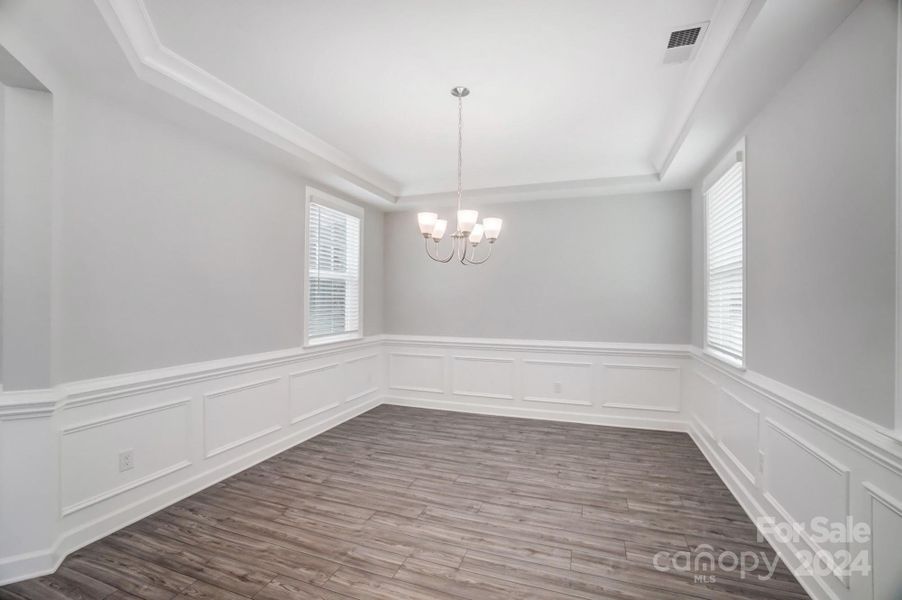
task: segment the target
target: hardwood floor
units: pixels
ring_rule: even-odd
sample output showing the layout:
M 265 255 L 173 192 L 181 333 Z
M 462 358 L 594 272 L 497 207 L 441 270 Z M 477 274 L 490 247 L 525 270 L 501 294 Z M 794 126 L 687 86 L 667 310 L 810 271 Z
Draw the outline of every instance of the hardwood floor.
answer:
M 656 599 L 795 599 L 808 597 L 781 562 L 770 580 L 760 580 L 764 567 L 742 577 L 738 571 L 659 572 L 653 562 L 657 552 L 700 554 L 707 550 L 762 553 L 773 561 L 774 551 L 757 540 L 754 526 L 687 435 L 385 406 L 379 407 L 107 537 L 69 556 L 56 574 L 0 588 L 0 599 L 168 600 L 173 599 L 337 600 Z M 695 582 L 694 575 L 713 575 L 717 581 Z

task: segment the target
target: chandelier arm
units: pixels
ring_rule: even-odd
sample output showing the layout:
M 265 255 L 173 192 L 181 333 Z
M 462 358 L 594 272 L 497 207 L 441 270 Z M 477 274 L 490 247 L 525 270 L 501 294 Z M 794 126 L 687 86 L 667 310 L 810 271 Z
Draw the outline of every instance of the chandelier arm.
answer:
M 477 260 L 476 257 L 476 247 L 473 248 L 473 252 L 472 257 L 468 258 L 469 264 L 479 265 L 487 262 L 492 255 L 492 252 L 494 247 L 494 243 L 489 243 L 488 248 L 489 248 L 488 252 L 484 258 Z
M 468 250 L 467 245 L 467 238 L 463 236 L 460 240 L 459 249 L 460 258 L 460 262 L 463 266 L 469 264 L 467 254 Z
M 442 263 L 448 263 L 453 258 L 454 254 L 454 246 L 452 243 L 451 251 L 447 258 L 442 259 L 437 256 L 435 256 L 430 252 L 430 248 L 429 244 L 430 238 L 425 238 L 425 246 L 426 254 L 434 261 Z M 437 250 L 438 249 L 439 243 L 432 240 Z

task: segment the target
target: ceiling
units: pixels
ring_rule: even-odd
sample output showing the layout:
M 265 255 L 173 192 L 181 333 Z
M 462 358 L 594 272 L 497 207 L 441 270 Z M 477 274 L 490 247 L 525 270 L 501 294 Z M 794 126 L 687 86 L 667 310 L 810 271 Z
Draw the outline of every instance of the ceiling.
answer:
M 445 191 L 456 187 L 457 105 L 449 90 L 456 85 L 467 85 L 473 93 L 465 100 L 466 185 L 477 188 L 648 174 L 657 172 L 650 160 L 673 98 L 685 92 L 685 76 L 692 63 L 664 65 L 662 61 L 671 30 L 711 19 L 718 0 L 572 1 L 561 3 L 542 0 L 364 1 L 269 0 L 264 11 L 258 3 L 216 0 L 146 0 L 147 8 L 163 45 L 346 153 L 351 154 L 399 183 L 402 195 Z
M 472 197 L 500 200 L 554 198 L 645 189 L 672 189 L 690 186 L 699 169 L 779 87 L 860 0 L 511 0 L 269 0 L 253 3 L 236 0 L 94 0 L 138 76 L 321 170 L 335 188 L 387 208 L 448 201 L 456 185 L 457 106 L 449 88 L 466 84 L 473 92 L 464 102 L 464 187 Z M 663 64 L 669 32 L 702 22 L 711 22 L 692 61 L 680 64 Z

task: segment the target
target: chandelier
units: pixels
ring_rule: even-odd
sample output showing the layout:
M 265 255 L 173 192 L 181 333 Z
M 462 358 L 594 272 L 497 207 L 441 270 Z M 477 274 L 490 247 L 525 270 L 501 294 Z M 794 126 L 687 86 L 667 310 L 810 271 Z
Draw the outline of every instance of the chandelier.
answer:
M 435 212 L 418 212 L 418 221 L 419 229 L 425 240 L 427 256 L 437 262 L 448 263 L 457 255 L 461 264 L 483 264 L 490 258 L 494 244 L 498 237 L 502 226 L 502 219 L 491 217 L 484 218 L 481 224 L 477 223 L 478 211 L 470 209 L 462 209 L 462 100 L 471 92 L 465 87 L 456 87 L 451 90 L 451 94 L 458 99 L 458 149 L 457 194 L 457 226 L 455 232 L 451 234 L 451 246 L 446 257 L 441 256 L 440 243 L 445 235 L 448 222 L 444 219 L 439 219 Z M 478 247 L 484 239 L 488 242 L 488 251 L 483 258 L 477 258 Z

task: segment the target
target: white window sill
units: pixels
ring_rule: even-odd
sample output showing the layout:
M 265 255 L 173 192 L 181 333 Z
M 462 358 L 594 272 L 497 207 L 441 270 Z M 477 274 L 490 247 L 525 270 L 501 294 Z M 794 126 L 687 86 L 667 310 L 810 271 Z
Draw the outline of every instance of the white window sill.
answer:
M 359 332 L 353 332 L 351 333 L 334 335 L 330 336 L 325 336 L 309 339 L 308 340 L 304 347 L 318 347 L 326 345 L 334 344 L 361 339 L 364 336 Z
M 744 372 L 746 369 L 743 361 L 737 358 L 714 349 L 707 347 L 703 348 L 703 353 L 724 363 L 733 368 Z

